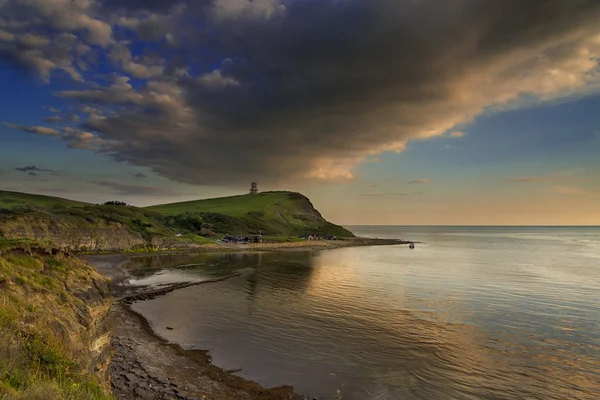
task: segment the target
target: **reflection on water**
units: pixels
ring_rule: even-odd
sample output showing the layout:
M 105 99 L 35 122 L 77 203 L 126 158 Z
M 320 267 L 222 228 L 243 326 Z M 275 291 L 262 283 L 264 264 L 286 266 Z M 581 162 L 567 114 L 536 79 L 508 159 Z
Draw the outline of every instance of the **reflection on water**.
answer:
M 121 266 L 132 276 L 122 283 L 129 287 L 151 287 L 182 282 L 204 281 L 218 277 L 223 277 L 245 269 L 250 271 L 259 264 L 260 254 L 244 253 L 227 253 L 219 254 L 191 253 L 188 254 L 137 256 L 129 259 Z
M 243 270 L 242 277 L 180 290 L 154 300 L 135 304 L 134 308 L 149 318 L 159 334 L 188 348 L 210 349 L 216 363 L 226 368 L 242 368 L 241 375 L 269 386 L 292 384 L 300 393 L 324 397 L 341 388 L 344 399 L 600 399 L 600 300 L 600 269 L 586 254 L 597 252 L 599 241 L 592 239 L 599 231 L 565 232 L 549 229 L 531 232 L 501 230 L 469 233 L 463 230 L 435 228 L 435 232 L 419 231 L 415 240 L 428 242 L 411 251 L 403 246 L 341 249 L 316 253 L 267 253 L 172 256 L 134 259 L 128 267 L 138 280 L 204 279 Z M 407 231 L 371 228 L 363 233 L 375 236 L 410 237 Z M 570 242 L 584 243 L 590 241 L 573 253 Z M 570 240 L 547 239 L 561 234 Z

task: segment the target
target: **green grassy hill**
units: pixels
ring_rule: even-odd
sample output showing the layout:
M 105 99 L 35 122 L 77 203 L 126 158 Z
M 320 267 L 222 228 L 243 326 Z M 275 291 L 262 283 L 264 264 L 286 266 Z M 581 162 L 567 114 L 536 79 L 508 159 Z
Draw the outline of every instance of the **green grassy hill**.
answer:
M 233 217 L 241 217 L 250 212 L 259 212 L 264 211 L 270 207 L 279 204 L 289 206 L 294 206 L 293 202 L 289 201 L 290 192 L 267 192 L 254 195 L 243 195 L 183 202 L 148 207 L 146 208 L 166 215 L 177 215 L 187 213 L 195 213 L 204 212 L 229 215 Z
M 81 202 L 54 197 L 7 191 L 0 191 L 0 208 L 8 209 L 20 207 L 38 207 L 43 208 L 66 207 L 81 207 L 89 204 Z
M 353 237 L 352 233 L 325 220 L 304 195 L 290 192 L 269 192 L 253 195 L 246 195 L 171 204 L 142 208 L 114 205 L 95 205 L 52 197 L 0 191 L 0 237 L 48 240 L 69 251 L 117 251 L 151 249 L 171 249 L 184 248 L 210 243 L 209 237 L 225 234 L 248 235 L 259 234 L 276 237 L 292 237 L 307 234 L 332 235 L 342 237 Z
M 298 193 L 283 191 L 279 192 L 265 192 L 261 193 L 185 202 L 153 206 L 147 209 L 169 216 L 173 224 L 193 229 L 202 226 L 218 232 L 234 234 L 257 234 L 293 236 L 308 234 L 331 235 L 345 237 L 353 237 L 352 233 L 342 227 L 326 221 L 314 207 L 308 198 Z

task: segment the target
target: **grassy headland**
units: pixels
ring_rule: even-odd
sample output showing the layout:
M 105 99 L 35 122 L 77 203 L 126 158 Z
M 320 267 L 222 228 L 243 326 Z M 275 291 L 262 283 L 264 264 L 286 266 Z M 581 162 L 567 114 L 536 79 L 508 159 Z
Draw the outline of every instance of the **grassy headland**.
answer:
M 261 234 L 282 241 L 305 234 L 313 234 L 325 236 L 353 237 L 352 233 L 342 227 L 326 221 L 305 196 L 290 192 L 271 192 L 163 205 L 144 208 L 119 205 L 97 205 L 50 197 L 0 191 L 0 236 L 11 238 L 23 238 L 49 240 L 67 251 L 90 252 L 106 252 L 185 249 L 212 243 L 211 238 L 224 234 L 245 235 Z
M 108 313 L 111 305 L 109 285 L 102 277 L 83 261 L 60 252 L 47 242 L 0 240 L 0 399 L 58 399 L 111 399 L 107 379 L 109 334 Z
M 267 192 L 261 193 L 177 203 L 154 206 L 147 208 L 167 216 L 172 223 L 190 229 L 196 228 L 200 225 L 210 226 L 218 232 L 236 234 L 261 234 L 269 236 L 298 236 L 304 234 L 313 234 L 327 236 L 354 237 L 352 233 L 342 227 L 326 221 L 314 207 L 308 198 L 299 193 L 283 192 Z
M 148 209 L 156 211 L 166 215 L 178 215 L 186 213 L 206 213 L 223 214 L 235 217 L 242 217 L 251 212 L 258 212 L 267 210 L 269 207 L 278 205 L 293 206 L 293 197 L 290 192 L 265 192 L 254 195 L 249 194 L 227 197 L 200 200 L 159 205 L 148 207 Z M 299 200 L 298 195 L 295 200 Z

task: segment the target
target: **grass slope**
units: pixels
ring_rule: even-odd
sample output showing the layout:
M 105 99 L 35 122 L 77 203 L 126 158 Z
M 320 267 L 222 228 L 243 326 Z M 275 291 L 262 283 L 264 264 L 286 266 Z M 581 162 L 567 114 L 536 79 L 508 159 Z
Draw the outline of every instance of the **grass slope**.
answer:
M 345 237 L 353 237 L 352 233 L 342 227 L 326 221 L 306 197 L 298 193 L 281 191 L 283 192 L 265 192 L 253 195 L 244 195 L 161 205 L 148 207 L 149 210 L 155 211 L 172 217 L 175 224 L 183 227 L 202 226 L 207 226 L 218 232 L 236 234 L 256 234 L 261 233 L 274 236 L 293 236 L 305 234 L 331 235 Z
M 183 202 L 147 207 L 147 209 L 171 216 L 187 213 L 211 213 L 222 214 L 234 217 L 242 217 L 251 212 L 261 212 L 266 210 L 271 206 L 287 202 L 290 192 L 266 192 L 253 195 L 243 195 L 228 197 Z
M 79 207 L 89 205 L 86 203 L 49 196 L 37 195 L 0 190 L 0 208 L 8 209 L 22 207 L 38 207 L 43 208 L 66 207 Z
M 107 383 L 91 372 L 90 334 L 94 325 L 94 317 L 101 307 L 106 316 L 110 307 L 110 293 L 108 284 L 89 266 L 79 259 L 61 254 L 48 243 L 28 241 L 11 241 L 0 239 L 0 400 L 41 400 L 46 399 L 67 400 L 99 400 L 112 398 L 108 392 Z M 90 298 L 90 292 L 98 293 L 96 297 Z

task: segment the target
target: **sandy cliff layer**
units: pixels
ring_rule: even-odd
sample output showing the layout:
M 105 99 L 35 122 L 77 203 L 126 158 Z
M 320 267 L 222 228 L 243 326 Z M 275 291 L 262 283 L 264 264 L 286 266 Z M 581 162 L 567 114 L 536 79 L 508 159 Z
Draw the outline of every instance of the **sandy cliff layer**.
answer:
M 3 236 L 10 239 L 24 239 L 50 241 L 57 247 L 68 252 L 111 252 L 140 251 L 150 248 L 160 250 L 173 249 L 187 249 L 200 246 L 200 243 L 173 235 L 172 237 L 160 235 L 148 236 L 143 235 L 120 223 L 116 222 L 96 221 L 88 223 L 76 220 L 73 224 L 65 223 L 65 221 L 57 222 L 49 218 L 40 218 L 21 216 L 0 224 Z

